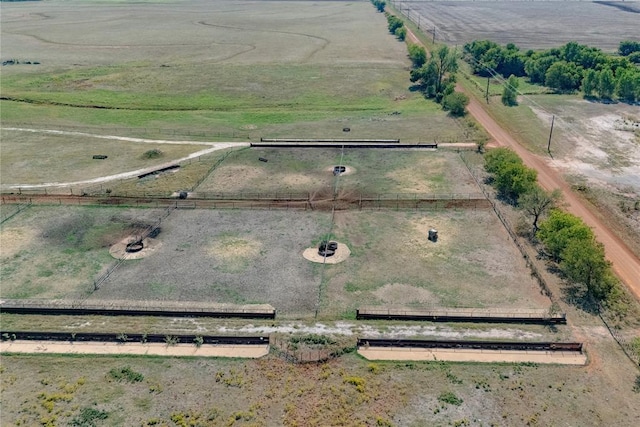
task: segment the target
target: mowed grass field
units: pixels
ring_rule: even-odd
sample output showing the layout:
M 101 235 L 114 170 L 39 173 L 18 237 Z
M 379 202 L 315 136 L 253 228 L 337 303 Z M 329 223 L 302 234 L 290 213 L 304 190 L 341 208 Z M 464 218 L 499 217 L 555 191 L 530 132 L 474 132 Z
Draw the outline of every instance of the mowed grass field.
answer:
M 410 8 L 411 19 L 417 23 L 419 14 L 421 28 L 431 30 L 436 26 L 436 36 L 438 41 L 460 46 L 470 41 L 488 39 L 502 44 L 513 43 L 524 49 L 540 49 L 557 47 L 570 41 L 597 47 L 609 51 L 616 51 L 621 40 L 636 40 L 640 35 L 638 27 L 638 17 L 640 6 L 637 2 L 556 1 L 531 1 L 527 2 L 503 0 L 498 2 L 480 1 L 443 1 L 413 2 L 408 5 L 402 5 L 403 9 Z
M 38 61 L 39 65 L 16 65 L 3 67 L 3 96 L 1 117 L 4 123 L 25 123 L 41 126 L 83 126 L 98 129 L 147 128 L 150 134 L 161 127 L 184 133 L 195 129 L 219 132 L 222 138 L 243 137 L 334 137 L 342 134 L 343 127 L 352 127 L 351 137 L 401 138 L 412 141 L 455 140 L 470 139 L 469 129 L 446 115 L 435 103 L 425 101 L 419 93 L 410 91 L 406 46 L 386 32 L 386 19 L 366 2 L 250 2 L 195 1 L 155 4 L 105 4 L 81 1 L 2 5 L 2 58 Z

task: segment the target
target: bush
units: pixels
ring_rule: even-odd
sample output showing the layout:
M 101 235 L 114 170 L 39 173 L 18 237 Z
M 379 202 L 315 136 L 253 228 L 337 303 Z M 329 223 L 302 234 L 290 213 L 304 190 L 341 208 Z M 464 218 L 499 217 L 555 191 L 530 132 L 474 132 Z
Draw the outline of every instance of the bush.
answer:
M 153 149 L 145 152 L 142 157 L 145 159 L 156 159 L 162 157 L 163 157 L 164 153 L 161 150 L 157 149 Z
M 87 407 L 82 409 L 79 415 L 75 417 L 71 420 L 70 425 L 76 427 L 95 427 L 96 425 L 95 420 L 104 420 L 108 418 L 108 412 L 95 409 L 96 408 Z
M 463 403 L 463 399 L 462 399 L 458 397 L 452 392 L 443 392 L 438 396 L 438 400 L 441 402 L 457 406 L 459 406 Z
M 463 116 L 466 112 L 466 107 L 469 103 L 469 99 L 467 95 L 459 92 L 454 92 L 447 95 L 443 98 L 442 104 L 444 109 L 448 111 L 455 116 Z
M 143 374 L 134 371 L 128 366 L 118 369 L 115 368 L 110 370 L 109 374 L 114 380 L 119 381 L 126 381 L 131 383 L 140 382 L 144 380 Z

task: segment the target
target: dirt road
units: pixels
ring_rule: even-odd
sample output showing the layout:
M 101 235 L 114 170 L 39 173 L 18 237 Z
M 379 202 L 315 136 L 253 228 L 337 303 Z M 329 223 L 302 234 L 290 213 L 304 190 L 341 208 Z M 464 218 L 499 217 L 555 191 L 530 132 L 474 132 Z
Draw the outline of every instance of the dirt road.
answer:
M 570 187 L 559 172 L 550 167 L 547 160 L 530 152 L 524 148 L 486 112 L 481 102 L 469 94 L 471 99 L 467 108 L 471 115 L 484 127 L 494 140 L 496 145 L 511 148 L 521 157 L 525 164 L 538 172 L 538 183 L 547 190 L 559 189 L 562 191 L 567 211 L 583 219 L 585 223 L 592 228 L 598 240 L 604 244 L 607 258 L 612 262 L 613 270 L 635 296 L 640 300 L 640 261 L 616 234 L 610 230 L 604 222 L 588 209 L 583 201 L 573 193 Z M 458 84 L 457 91 L 465 91 Z
M 587 208 L 585 204 L 571 189 L 560 173 L 551 167 L 545 159 L 530 152 L 523 147 L 487 113 L 483 104 L 458 84 L 455 90 L 467 93 L 471 101 L 467 108 L 470 114 L 483 126 L 493 139 L 488 146 L 501 146 L 510 148 L 518 154 L 527 166 L 536 170 L 538 174 L 538 183 L 546 190 L 560 189 L 563 194 L 566 210 L 579 217 L 592 228 L 597 238 L 604 246 L 607 258 L 611 261 L 614 272 L 638 300 L 640 300 L 640 260 L 629 248 L 603 221 Z M 424 46 L 411 30 L 407 29 L 407 39 L 412 43 Z

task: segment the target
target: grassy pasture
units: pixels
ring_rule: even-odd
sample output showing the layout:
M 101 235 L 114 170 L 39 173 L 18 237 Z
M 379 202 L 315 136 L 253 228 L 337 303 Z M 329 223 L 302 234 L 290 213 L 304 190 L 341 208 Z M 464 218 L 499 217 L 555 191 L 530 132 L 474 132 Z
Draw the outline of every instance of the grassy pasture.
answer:
M 410 3 L 412 21 L 417 22 L 420 14 L 421 28 L 430 30 L 437 26 L 436 36 L 438 41 L 460 45 L 475 40 L 489 39 L 502 44 L 513 43 L 524 49 L 539 49 L 556 47 L 571 41 L 598 47 L 605 50 L 614 51 L 622 40 L 637 39 L 639 33 L 637 27 L 640 6 L 635 2 L 627 2 L 620 8 L 616 2 L 555 1 L 551 2 L 537 1 L 528 2 L 510 1 L 491 2 L 477 1 L 432 1 Z
M 180 132 L 203 130 L 220 132 L 220 138 L 299 137 L 336 137 L 345 125 L 353 127 L 353 138 L 401 138 L 412 141 L 453 140 L 470 139 L 467 130 L 422 96 L 409 90 L 408 65 L 405 45 L 386 32 L 384 15 L 376 13 L 366 2 L 249 2 L 245 3 L 192 1 L 175 3 L 108 5 L 75 1 L 43 3 L 36 6 L 7 4 L 2 15 L 3 56 L 40 61 L 40 65 L 17 65 L 3 68 L 3 95 L 24 101 L 3 101 L 0 116 L 4 123 L 23 123 L 41 126 L 89 126 L 97 128 L 147 128 L 150 135 L 165 127 Z
M 326 425 L 328 419 L 331 425 L 446 426 L 450 425 L 473 426 L 555 425 L 565 421 L 584 426 L 617 425 L 631 427 L 640 416 L 636 394 L 631 391 L 625 361 L 611 344 L 599 347 L 604 357 L 599 362 L 607 365 L 608 375 L 596 375 L 593 370 L 582 367 L 505 364 L 455 364 L 437 361 L 416 363 L 380 362 L 371 363 L 351 354 L 324 364 L 292 364 L 274 356 L 259 360 L 205 359 L 137 357 L 105 357 L 30 355 L 2 355 L 1 382 L 3 398 L 3 425 L 35 425 L 52 416 L 65 425 L 87 408 L 108 412 L 104 425 L 177 425 L 175 419 L 214 426 L 237 425 Z M 126 368 L 142 375 L 140 382 L 116 381 L 110 372 Z M 461 401 L 458 405 L 444 402 L 444 393 L 451 393 Z M 602 390 L 617 390 L 613 399 Z
M 368 194 L 391 193 L 479 193 L 477 186 L 455 152 L 437 151 L 368 149 L 339 149 L 301 148 L 293 149 L 253 148 L 233 153 L 207 177 L 195 191 L 228 192 L 232 193 L 245 192 L 311 192 L 332 189 L 337 185 L 342 190 Z M 336 179 L 333 175 L 333 167 L 341 164 L 349 167 L 349 171 Z M 266 158 L 268 162 L 259 162 L 258 157 Z
M 81 135 L 66 135 L 26 132 L 3 129 L 0 133 L 2 140 L 2 156 L 0 162 L 0 181 L 4 184 L 34 184 L 46 182 L 70 182 L 91 179 L 155 166 L 188 156 L 189 154 L 208 148 L 202 145 L 157 144 L 105 139 Z M 152 150 L 160 150 L 162 154 L 155 159 L 144 154 Z M 94 154 L 107 155 L 108 159 L 100 160 L 91 159 Z

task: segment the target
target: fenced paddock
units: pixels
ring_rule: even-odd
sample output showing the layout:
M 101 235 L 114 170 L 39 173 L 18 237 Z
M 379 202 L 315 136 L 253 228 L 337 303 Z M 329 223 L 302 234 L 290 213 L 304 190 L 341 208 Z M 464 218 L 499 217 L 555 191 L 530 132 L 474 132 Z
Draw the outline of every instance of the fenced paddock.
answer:
M 163 216 L 164 210 L 117 207 L 35 206 L 6 222 L 0 231 L 8 249 L 3 248 L 2 297 L 12 299 L 56 298 L 82 300 L 92 304 L 112 300 L 147 301 L 195 301 L 230 304 L 270 304 L 282 318 L 300 317 L 339 318 L 352 316 L 358 306 L 391 306 L 409 310 L 448 307 L 546 308 L 550 302 L 543 297 L 518 251 L 509 242 L 509 237 L 489 209 L 472 209 L 420 211 L 402 210 L 366 210 L 324 211 L 176 209 L 160 222 L 161 231 L 154 239 L 154 250 L 139 260 L 118 260 L 109 255 L 109 244 L 132 235 L 137 236 Z M 305 249 L 316 246 L 327 236 L 350 247 L 351 255 L 343 263 L 324 266 L 307 261 L 302 255 Z M 432 227 L 440 231 L 437 244 L 428 240 L 427 233 Z

